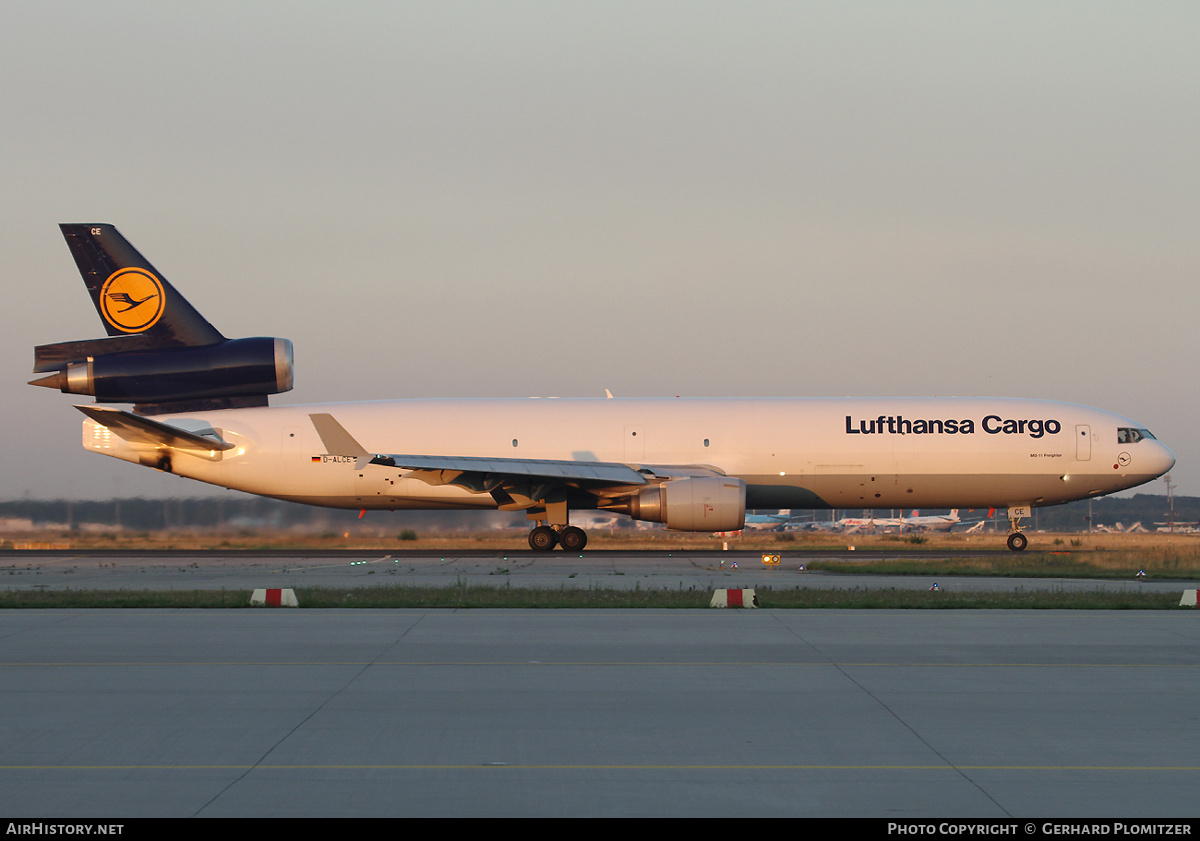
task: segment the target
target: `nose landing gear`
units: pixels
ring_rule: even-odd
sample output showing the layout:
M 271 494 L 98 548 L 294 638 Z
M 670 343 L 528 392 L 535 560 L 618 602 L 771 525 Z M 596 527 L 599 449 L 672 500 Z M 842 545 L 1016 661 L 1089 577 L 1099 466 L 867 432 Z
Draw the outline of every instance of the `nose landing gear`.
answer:
M 1010 533 L 1007 539 L 1007 545 L 1010 550 L 1016 552 L 1022 551 L 1027 547 L 1028 541 L 1026 537 L 1019 529 L 1019 524 L 1022 517 L 1029 516 L 1031 509 L 1027 506 L 1022 507 L 1009 507 L 1008 512 L 1010 520 Z

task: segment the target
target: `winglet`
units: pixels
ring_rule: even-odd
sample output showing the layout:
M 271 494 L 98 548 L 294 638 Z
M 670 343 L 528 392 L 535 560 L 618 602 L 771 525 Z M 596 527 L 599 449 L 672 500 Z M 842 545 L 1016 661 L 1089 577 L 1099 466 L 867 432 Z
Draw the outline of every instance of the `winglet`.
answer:
M 359 469 L 374 456 L 365 449 L 330 413 L 314 413 L 309 416 L 328 454 L 333 455 L 354 456 L 357 460 L 356 465 Z

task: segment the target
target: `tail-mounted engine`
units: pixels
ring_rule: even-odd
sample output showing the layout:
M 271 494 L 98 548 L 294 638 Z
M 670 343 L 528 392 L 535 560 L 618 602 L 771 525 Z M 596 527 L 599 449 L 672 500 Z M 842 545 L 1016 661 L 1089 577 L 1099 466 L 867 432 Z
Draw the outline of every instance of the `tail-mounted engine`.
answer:
M 246 406 L 246 398 L 262 398 L 253 402 L 264 406 L 266 395 L 286 392 L 293 387 L 293 355 L 291 342 L 285 339 L 259 337 L 223 341 L 212 345 L 109 353 L 64 363 L 51 375 L 32 382 L 37 385 L 59 389 L 65 393 L 92 395 L 100 402 L 118 402 L 153 405 L 230 398 L 229 402 Z

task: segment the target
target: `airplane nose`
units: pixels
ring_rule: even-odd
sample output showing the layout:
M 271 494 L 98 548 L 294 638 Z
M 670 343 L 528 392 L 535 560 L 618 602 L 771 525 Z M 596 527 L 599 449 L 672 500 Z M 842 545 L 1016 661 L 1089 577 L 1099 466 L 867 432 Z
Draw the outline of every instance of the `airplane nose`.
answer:
M 1151 469 L 1155 476 L 1161 476 L 1171 470 L 1176 462 L 1175 454 L 1165 445 L 1158 441 L 1154 441 L 1156 448 L 1155 452 L 1152 454 L 1150 463 Z

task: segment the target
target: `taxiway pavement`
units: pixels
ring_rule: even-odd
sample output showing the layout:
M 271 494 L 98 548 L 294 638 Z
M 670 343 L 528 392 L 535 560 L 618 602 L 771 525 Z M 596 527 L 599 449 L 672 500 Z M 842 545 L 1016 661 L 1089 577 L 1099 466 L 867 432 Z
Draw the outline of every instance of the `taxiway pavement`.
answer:
M 0 804 L 30 817 L 247 816 L 572 816 L 1181 817 L 1196 818 L 1200 747 L 1200 614 L 1195 611 L 373 610 L 0 610 Z M 799 560 L 785 554 L 779 568 L 763 568 L 758 554 L 488 553 L 175 554 L 4 553 L 0 581 L 4 589 L 184 589 L 470 583 L 555 587 L 930 586 L 922 577 L 867 577 L 799 572 Z M 941 588 L 1182 588 L 1179 582 L 972 579 L 941 579 Z

